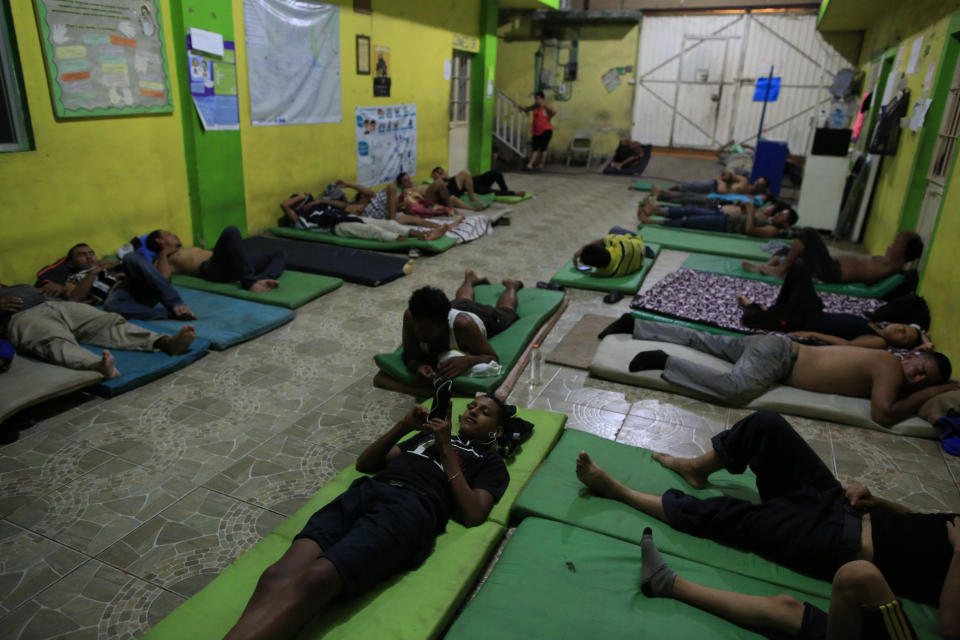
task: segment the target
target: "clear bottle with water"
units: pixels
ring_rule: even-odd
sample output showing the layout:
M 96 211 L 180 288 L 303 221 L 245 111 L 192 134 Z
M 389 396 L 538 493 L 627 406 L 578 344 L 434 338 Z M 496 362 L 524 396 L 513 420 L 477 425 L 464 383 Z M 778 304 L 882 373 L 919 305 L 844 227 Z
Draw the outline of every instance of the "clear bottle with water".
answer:
M 531 386 L 537 386 L 541 384 L 542 380 L 542 356 L 539 344 L 534 344 L 531 353 L 529 375 L 529 381 Z

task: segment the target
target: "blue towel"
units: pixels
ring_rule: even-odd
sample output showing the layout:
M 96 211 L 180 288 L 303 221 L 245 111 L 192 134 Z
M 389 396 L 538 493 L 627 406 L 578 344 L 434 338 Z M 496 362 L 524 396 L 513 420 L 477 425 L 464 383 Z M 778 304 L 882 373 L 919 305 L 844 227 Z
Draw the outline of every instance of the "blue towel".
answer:
M 948 453 L 955 456 L 960 456 L 960 417 L 943 416 L 934 423 L 934 426 L 942 429 L 940 437 L 942 448 Z

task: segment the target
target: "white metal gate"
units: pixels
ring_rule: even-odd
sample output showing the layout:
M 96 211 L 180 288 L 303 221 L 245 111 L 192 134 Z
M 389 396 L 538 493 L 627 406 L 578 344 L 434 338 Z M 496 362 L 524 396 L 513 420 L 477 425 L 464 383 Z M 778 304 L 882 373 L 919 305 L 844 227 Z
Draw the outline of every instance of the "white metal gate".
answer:
M 764 137 L 787 140 L 792 153 L 805 154 L 810 144 L 814 121 L 828 99 L 827 89 L 837 71 L 850 65 L 817 33 L 815 13 L 772 12 L 643 17 L 633 121 L 633 138 L 657 145 L 716 149 L 731 140 L 754 145 L 763 103 L 752 101 L 756 79 L 767 75 L 772 64 L 775 76 L 782 78 L 779 101 L 767 104 Z

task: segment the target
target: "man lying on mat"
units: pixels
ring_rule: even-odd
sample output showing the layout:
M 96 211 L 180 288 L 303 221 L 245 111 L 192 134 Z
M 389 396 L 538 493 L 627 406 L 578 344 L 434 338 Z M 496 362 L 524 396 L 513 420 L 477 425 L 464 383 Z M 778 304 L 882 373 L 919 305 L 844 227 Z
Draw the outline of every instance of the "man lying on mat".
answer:
M 646 528 L 641 539 L 642 558 L 641 589 L 647 597 L 671 597 L 752 629 L 803 639 L 860 640 L 916 638 L 896 596 L 907 597 L 941 609 L 940 632 L 947 638 L 960 637 L 960 517 L 951 513 L 921 514 L 872 495 L 866 487 L 854 483 L 844 488 L 810 447 L 780 415 L 758 411 L 712 438 L 712 450 L 691 460 L 654 452 L 653 458 L 697 489 L 707 488 L 711 473 L 724 469 L 738 475 L 748 467 L 755 473 L 760 504 L 728 496 L 700 499 L 674 488 L 660 496 L 644 493 L 616 481 L 581 450 L 576 462 L 576 475 L 594 494 L 624 503 L 683 532 L 749 551 L 799 572 L 834 583 L 829 614 L 787 595 L 768 596 L 748 595 L 703 586 L 680 577 L 668 567 L 654 545 L 651 528 Z
M 108 379 L 120 377 L 121 373 L 114 367 L 114 358 L 108 349 L 139 351 L 163 351 L 171 356 L 185 353 L 195 338 L 195 327 L 185 324 L 175 336 L 157 333 L 127 322 L 120 315 L 103 311 L 87 304 L 46 297 L 40 290 L 28 285 L 0 285 L 0 337 L 8 338 L 17 351 L 50 363 L 75 369 L 96 371 Z M 99 357 L 80 345 L 81 342 L 106 348 Z
M 751 202 L 727 204 L 717 207 L 684 206 L 670 207 L 661 207 L 655 197 L 648 196 L 637 209 L 638 221 L 643 224 L 654 224 L 673 227 L 740 234 L 758 237 L 790 237 L 792 233 L 791 227 L 799 220 L 796 211 L 784 203 L 770 203 L 758 210 Z M 665 216 L 667 220 L 654 220 L 651 216 Z
M 479 277 L 471 270 L 467 270 L 452 302 L 441 290 L 431 287 L 424 287 L 415 291 L 411 296 L 403 317 L 402 361 L 423 381 L 431 383 L 465 374 L 477 365 L 498 362 L 498 356 L 488 340 L 505 330 L 517 320 L 517 292 L 524 286 L 520 280 L 505 279 L 501 282 L 506 288 L 493 307 L 474 301 L 474 285 L 489 284 L 488 279 Z M 440 357 L 451 351 L 458 351 L 464 354 L 445 358 L 439 363 Z
M 663 379 L 726 404 L 745 405 L 777 382 L 805 390 L 870 399 L 871 418 L 880 425 L 891 426 L 913 415 L 925 401 L 940 393 L 960 388 L 960 382 L 950 381 L 951 365 L 947 357 L 936 351 L 913 352 L 901 360 L 888 351 L 851 346 L 810 346 L 796 343 L 784 335 L 724 336 L 659 322 L 636 319 L 629 314 L 625 314 L 599 334 L 600 339 L 610 334 L 632 334 L 633 339 L 663 342 L 686 346 L 733 363 L 733 368 L 727 373 L 656 350 L 642 351 L 635 356 L 629 366 L 630 371 L 663 370 Z
M 804 228 L 797 231 L 796 237 L 787 255 L 782 258 L 775 256 L 762 266 L 745 260 L 741 266 L 748 271 L 783 278 L 794 263 L 802 261 L 820 281 L 831 283 L 861 283 L 872 284 L 901 271 L 906 263 L 920 258 L 924 248 L 922 240 L 917 233 L 910 231 L 901 231 L 883 255 L 872 256 L 850 255 L 832 256 L 819 233 L 813 228 Z
M 707 194 L 711 193 L 726 194 L 757 194 L 765 192 L 770 188 L 770 182 L 767 177 L 761 176 L 751 183 L 747 177 L 731 172 L 724 171 L 718 179 L 712 179 L 679 183 L 672 189 L 664 189 L 660 192 L 667 196 L 682 193 L 692 193 Z
M 417 568 L 431 554 L 436 536 L 443 532 L 451 513 L 467 528 L 484 523 L 495 503 L 502 497 L 509 483 L 509 476 L 497 443 L 516 410 L 491 396 L 480 396 L 471 401 L 459 419 L 459 433 L 452 437 L 449 417 L 429 419 L 427 409 L 415 405 L 402 419 L 363 451 L 355 463 L 358 471 L 377 474 L 355 480 L 349 489 L 315 513 L 281 558 L 264 572 L 239 621 L 227 635 L 226 640 L 278 639 L 291 637 L 335 599 L 356 597 L 390 576 Z M 422 433 L 402 442 L 402 438 L 415 430 Z
M 168 279 L 175 274 L 194 276 L 214 282 L 234 282 L 239 280 L 242 287 L 256 293 L 264 293 L 279 286 L 278 279 L 285 268 L 285 254 L 281 251 L 249 254 L 243 246 L 240 232 L 235 226 L 229 226 L 221 233 L 213 250 L 183 247 L 179 238 L 169 231 L 157 230 L 147 236 L 146 247 L 157 255 L 155 265 L 162 276 Z
M 192 312 L 166 277 L 162 276 L 150 260 L 138 251 L 127 251 L 120 262 L 99 261 L 94 250 L 88 244 L 80 243 L 71 248 L 64 258 L 38 272 L 36 286 L 49 295 L 49 291 L 61 291 L 63 295 L 53 295 L 73 301 L 103 306 L 105 310 L 118 313 L 128 319 L 153 320 L 171 319 L 194 320 L 198 317 Z
M 432 183 L 417 185 L 407 173 L 400 173 L 396 181 L 397 185 L 404 194 L 414 191 L 430 202 L 446 207 L 463 209 L 475 211 L 481 211 L 485 208 L 483 204 L 478 202 L 473 204 L 463 201 L 459 196 L 463 192 L 457 189 L 457 196 L 449 190 L 447 180 L 435 179 Z
M 579 268 L 580 263 L 588 267 L 593 267 L 592 275 L 598 277 L 620 277 L 630 275 L 638 271 L 642 268 L 645 257 L 653 257 L 652 252 L 647 256 L 641 235 L 619 227 L 612 227 L 604 238 L 592 242 L 578 249 L 573 256 L 574 267 Z
M 815 289 L 810 271 L 803 264 L 795 263 L 788 271 L 775 303 L 769 307 L 753 302 L 744 295 L 736 298 L 743 311 L 741 322 L 745 327 L 770 331 L 789 332 L 789 336 L 814 339 L 827 344 L 883 349 L 891 348 L 928 350 L 934 348 L 928 337 L 917 324 L 895 323 L 880 325 L 858 314 L 825 312 L 823 302 Z
M 457 224 L 441 225 L 427 230 L 419 229 L 403 224 L 394 219 L 382 219 L 359 217 L 349 214 L 363 205 L 350 204 L 340 199 L 315 199 L 308 193 L 293 195 L 280 204 L 285 216 L 281 220 L 281 224 L 301 229 L 325 229 L 340 237 L 358 238 L 385 242 L 400 241 L 410 238 L 415 238 L 429 241 L 440 238 Z

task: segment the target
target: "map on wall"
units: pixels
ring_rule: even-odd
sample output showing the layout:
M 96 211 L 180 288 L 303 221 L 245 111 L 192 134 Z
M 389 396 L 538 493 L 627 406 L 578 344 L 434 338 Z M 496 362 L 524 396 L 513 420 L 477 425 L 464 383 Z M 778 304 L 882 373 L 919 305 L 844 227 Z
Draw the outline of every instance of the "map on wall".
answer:
M 415 174 L 417 165 L 416 104 L 402 104 L 389 106 L 357 107 L 355 112 L 356 122 L 357 156 L 357 183 L 369 187 L 394 181 L 400 173 Z
M 50 81 L 55 113 L 60 117 L 77 117 L 121 115 L 172 111 L 159 7 L 156 0 L 35 0 Z
M 341 107 L 341 90 L 339 8 L 335 5 L 294 0 L 244 0 L 244 19 L 252 125 L 277 125 L 340 122 L 342 118 Z

